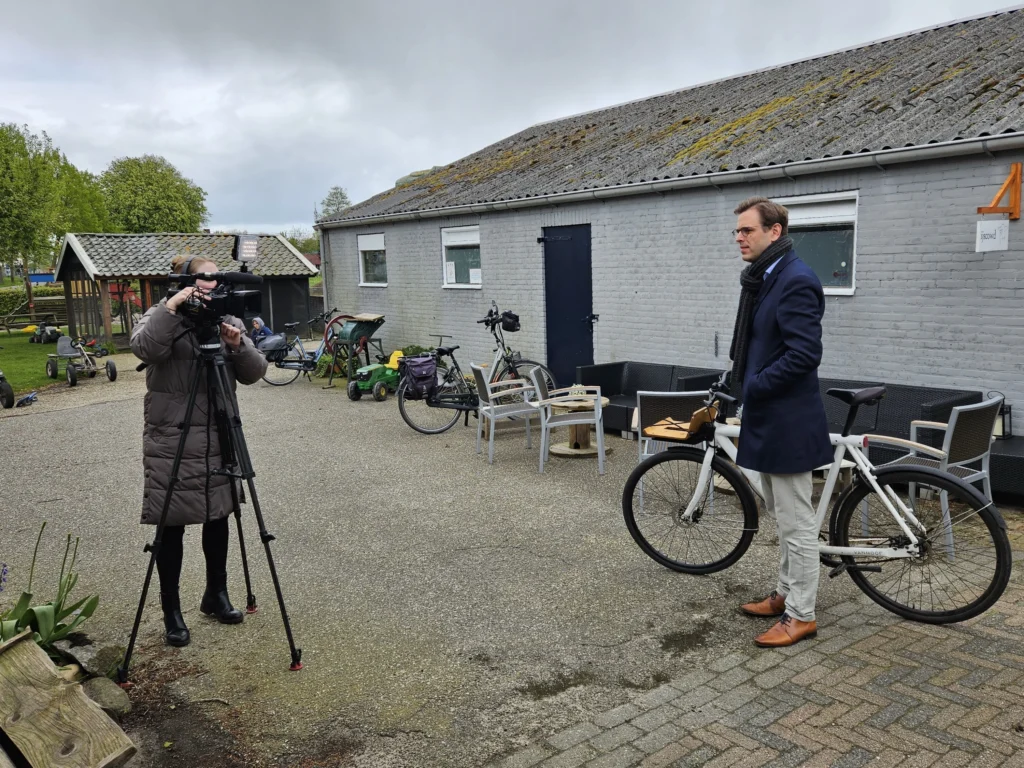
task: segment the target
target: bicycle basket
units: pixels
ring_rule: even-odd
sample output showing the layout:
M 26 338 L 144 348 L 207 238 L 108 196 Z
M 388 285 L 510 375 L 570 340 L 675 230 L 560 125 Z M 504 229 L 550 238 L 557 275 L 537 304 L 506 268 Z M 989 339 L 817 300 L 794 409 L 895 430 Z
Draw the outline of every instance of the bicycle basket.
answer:
M 407 383 L 407 393 L 415 397 L 428 397 L 433 395 L 437 386 L 437 359 L 432 355 L 410 357 L 402 358 L 405 362 L 404 366 Z
M 281 362 L 286 358 L 289 346 L 285 334 L 275 334 L 261 338 L 257 344 L 257 349 L 263 353 L 269 362 Z
M 502 330 L 506 332 L 516 332 L 520 330 L 519 316 L 509 311 L 504 311 L 501 316 L 501 322 Z

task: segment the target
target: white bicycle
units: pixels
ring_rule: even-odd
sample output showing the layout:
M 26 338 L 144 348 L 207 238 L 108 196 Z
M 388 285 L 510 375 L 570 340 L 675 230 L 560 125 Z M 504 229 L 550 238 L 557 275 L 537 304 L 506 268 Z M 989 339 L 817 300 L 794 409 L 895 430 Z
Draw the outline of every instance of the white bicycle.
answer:
M 847 571 L 857 586 L 879 605 L 907 619 L 936 624 L 959 622 L 983 613 L 1000 598 L 1010 578 L 1012 554 L 1001 513 L 976 489 L 952 475 L 926 466 L 900 465 L 875 467 L 865 454 L 869 444 L 887 444 L 941 458 L 942 450 L 894 437 L 849 435 L 859 407 L 876 404 L 886 393 L 883 386 L 861 390 L 828 390 L 851 407 L 842 433 L 829 435 L 835 452 L 818 502 L 816 520 L 820 532 L 846 457 L 853 462 L 855 478 L 836 498 L 819 550 L 822 563 L 831 568 L 830 577 Z M 668 448 L 643 460 L 629 476 L 621 499 L 629 534 L 649 557 L 672 570 L 693 574 L 709 574 L 730 567 L 747 551 L 758 528 L 758 498 L 763 499 L 759 474 L 735 465 L 740 427 L 726 424 L 721 402 L 735 403 L 717 384 L 688 423 L 667 420 L 644 431 L 647 436 L 670 443 Z

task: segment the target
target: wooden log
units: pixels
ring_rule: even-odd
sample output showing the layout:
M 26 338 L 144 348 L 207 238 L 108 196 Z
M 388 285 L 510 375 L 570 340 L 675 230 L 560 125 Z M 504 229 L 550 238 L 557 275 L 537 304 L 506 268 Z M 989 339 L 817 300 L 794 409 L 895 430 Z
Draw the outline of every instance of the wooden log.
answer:
M 0 748 L 0 768 L 15 768 L 14 764 L 7 756 L 2 748 Z
M 7 736 L 34 768 L 115 768 L 124 764 L 134 756 L 136 748 L 116 723 L 94 702 L 88 698 L 78 683 L 70 683 L 61 677 L 47 655 L 32 639 L 28 630 L 0 645 L 0 721 Z
M 110 291 L 109 290 L 109 282 L 105 279 L 98 280 L 99 296 L 99 307 L 105 341 L 109 342 L 113 340 Z

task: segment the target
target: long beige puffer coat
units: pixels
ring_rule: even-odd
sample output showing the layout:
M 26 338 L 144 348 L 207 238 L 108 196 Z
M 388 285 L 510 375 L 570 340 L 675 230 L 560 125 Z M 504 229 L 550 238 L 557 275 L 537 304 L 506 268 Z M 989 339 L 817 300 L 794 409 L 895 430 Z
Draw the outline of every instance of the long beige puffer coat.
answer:
M 145 478 L 142 523 L 157 525 L 162 509 L 185 414 L 190 386 L 196 368 L 202 365 L 194 334 L 185 332 L 184 322 L 180 315 L 167 311 L 163 301 L 148 310 L 133 331 L 130 344 L 134 355 L 150 365 L 146 370 L 145 421 L 143 447 Z M 179 480 L 172 497 L 166 524 L 176 526 L 201 523 L 226 517 L 233 511 L 230 480 L 222 475 L 209 476 L 209 472 L 222 466 L 220 444 L 214 414 L 210 412 L 206 375 L 203 371 L 179 473 Z M 244 326 L 236 318 L 228 318 L 231 324 L 243 330 L 240 349 L 234 353 L 221 342 L 232 391 L 237 381 L 247 385 L 258 381 L 266 371 L 267 361 L 244 332 Z

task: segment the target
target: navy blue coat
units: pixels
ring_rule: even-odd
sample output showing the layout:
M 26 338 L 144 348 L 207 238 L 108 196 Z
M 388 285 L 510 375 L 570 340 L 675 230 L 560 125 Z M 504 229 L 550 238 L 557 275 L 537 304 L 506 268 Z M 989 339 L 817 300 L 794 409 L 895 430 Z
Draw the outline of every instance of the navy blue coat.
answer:
M 748 469 L 770 474 L 792 474 L 806 472 L 832 462 L 834 450 L 830 443 L 826 416 L 819 389 L 817 371 L 822 355 L 822 319 L 825 307 L 822 286 L 813 271 L 791 249 L 778 262 L 765 281 L 757 298 L 742 391 L 743 409 L 737 464 Z

